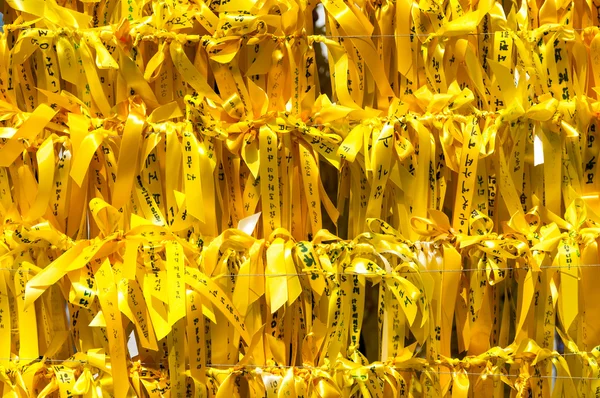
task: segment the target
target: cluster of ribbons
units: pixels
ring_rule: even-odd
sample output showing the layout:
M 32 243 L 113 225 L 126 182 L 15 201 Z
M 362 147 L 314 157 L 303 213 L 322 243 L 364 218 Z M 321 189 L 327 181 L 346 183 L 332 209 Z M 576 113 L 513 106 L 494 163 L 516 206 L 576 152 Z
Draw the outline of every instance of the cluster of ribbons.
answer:
M 473 384 L 480 393 L 489 396 L 503 396 L 508 391 L 518 392 L 516 396 L 547 395 L 552 379 L 541 374 L 554 366 L 558 375 L 554 389 L 559 396 L 581 396 L 600 387 L 597 359 L 600 352 L 577 352 L 571 358 L 587 367 L 582 377 L 574 377 L 585 383 L 584 388 L 578 390 L 569 372 L 566 356 L 541 348 L 531 340 L 504 350 L 494 349 L 480 355 L 457 360 L 442 358 L 432 363 L 422 359 L 409 359 L 410 351 L 402 359 L 365 365 L 340 358 L 329 369 L 270 366 L 212 367 L 207 369 L 205 377 L 201 383 L 187 371 L 176 381 L 164 369 L 148 368 L 136 361 L 123 377 L 131 381 L 130 396 L 162 397 L 167 396 L 203 396 L 322 397 L 383 396 L 402 397 L 416 396 L 436 398 L 441 396 L 466 397 Z M 57 366 L 42 362 L 0 369 L 0 379 L 6 395 L 23 396 L 49 397 L 58 392 L 62 396 L 74 396 L 93 397 L 112 396 L 112 382 L 111 369 L 106 367 L 104 355 L 96 353 L 85 355 L 80 353 Z M 452 383 L 440 386 L 440 377 L 452 375 Z
M 472 91 L 455 87 L 458 91 L 445 95 L 427 93 L 430 99 L 443 96 L 444 107 L 437 111 L 411 110 L 408 104 L 394 98 L 387 115 L 355 120 L 351 109 L 331 103 L 324 94 L 313 105 L 313 115 L 320 123 L 318 128 L 285 111 L 268 113 L 261 119 L 235 123 L 216 119 L 208 121 L 210 128 L 192 117 L 184 117 L 176 101 L 151 109 L 137 94 L 118 106 L 120 112 L 108 118 L 94 118 L 85 111 L 86 107 L 65 90 L 58 95 L 45 91 L 52 102 L 38 105 L 32 112 L 23 112 L 5 102 L 0 114 L 5 126 L 0 128 L 0 215 L 10 220 L 32 222 L 44 219 L 73 239 L 97 235 L 101 227 L 92 218 L 93 209 L 86 205 L 98 197 L 126 215 L 117 229 L 128 231 L 130 215 L 136 215 L 184 235 L 192 233 L 214 237 L 255 213 L 262 213 L 258 236 L 267 237 L 279 227 L 287 228 L 297 240 L 310 237 L 327 225 L 339 234 L 352 237 L 367 230 L 368 218 L 381 218 L 412 240 L 419 239 L 409 222 L 411 217 L 428 217 L 428 209 L 452 212 L 452 227 L 466 234 L 469 213 L 476 210 L 491 218 L 497 227 L 519 212 L 528 211 L 539 202 L 558 215 L 575 199 L 584 198 L 590 219 L 600 222 L 597 210 L 600 181 L 595 178 L 600 147 L 597 136 L 597 104 L 586 97 L 579 101 L 565 101 L 550 97 L 522 112 L 504 109 L 493 112 L 480 112 L 471 107 Z M 450 110 L 461 103 L 474 113 L 466 115 Z M 324 183 L 328 171 L 333 170 L 334 180 Z
M 593 283 L 600 278 L 600 182 L 598 178 L 600 57 L 600 5 L 597 1 L 525 0 L 504 4 L 490 0 L 277 1 L 6 0 L 0 6 L 6 24 L 0 38 L 0 392 L 7 397 L 50 396 L 118 397 L 380 397 L 565 396 L 599 394 L 600 321 L 593 310 L 600 296 Z M 554 349 L 557 336 L 564 345 L 564 353 Z
M 8 23 L 0 40 L 0 138 L 0 213 L 35 221 L 42 217 L 73 238 L 97 235 L 98 226 L 85 224 L 91 218 L 86 204 L 98 197 L 127 214 L 136 214 L 177 231 L 192 229 L 203 236 L 216 236 L 251 214 L 262 213 L 258 235 L 264 237 L 283 226 L 297 239 L 306 239 L 324 227 L 351 238 L 367 230 L 366 219 L 380 217 L 413 241 L 419 238 L 409 226 L 410 217 L 426 217 L 429 208 L 452 213 L 452 226 L 463 234 L 472 209 L 488 215 L 497 227 L 520 210 L 529 211 L 538 197 L 553 212 L 560 215 L 573 200 L 582 196 L 591 207 L 599 205 L 598 156 L 597 87 L 600 81 L 600 37 L 594 4 L 526 2 L 504 10 L 499 3 L 483 1 L 469 7 L 459 1 L 381 4 L 322 1 L 326 32 L 314 33 L 313 5 L 298 3 L 190 3 L 154 2 L 143 7 L 132 0 L 115 4 L 109 0 L 96 2 L 82 13 L 76 4 L 60 5 L 52 1 L 9 1 L 5 4 Z M 334 176 L 324 185 L 322 175 Z M 318 69 L 330 71 L 327 80 Z
M 310 241 L 297 241 L 284 229 L 276 229 L 266 240 L 250 236 L 258 219 L 247 219 L 213 239 L 184 238 L 139 216 L 132 215 L 128 233 L 116 230 L 121 212 L 97 198 L 90 203 L 96 224 L 103 226 L 97 238 L 73 240 L 46 222 L 33 225 L 6 223 L 4 229 L 0 281 L 0 361 L 6 368 L 5 389 L 30 393 L 97 394 L 92 387 L 96 382 L 116 396 L 152 396 L 188 396 L 190 387 L 200 397 L 233 393 L 243 397 L 247 387 L 253 397 L 265 388 L 269 397 L 277 391 L 315 397 L 350 396 L 395 396 L 441 395 L 462 397 L 512 390 L 514 394 L 548 396 L 595 390 L 600 374 L 596 361 L 600 353 L 600 322 L 593 309 L 600 298 L 594 283 L 600 276 L 598 242 L 600 227 L 588 218 L 583 200 L 576 199 L 562 218 L 540 205 L 507 223 L 504 234 L 494 233 L 492 219 L 475 210 L 468 218 L 469 235 L 454 231 L 446 214 L 430 209 L 429 218 L 412 217 L 411 225 L 422 239 L 413 243 L 380 219 L 368 219 L 369 230 L 348 242 L 321 229 Z M 365 345 L 374 343 L 377 361 L 371 364 L 361 352 L 361 334 Z M 376 325 L 366 334 L 363 323 L 366 311 L 377 311 Z M 565 343 L 565 356 L 553 351 L 555 330 Z M 453 338 L 464 358 L 453 358 Z M 552 388 L 553 368 L 560 379 Z M 375 296 L 375 308 L 369 309 L 369 296 Z M 53 365 L 53 361 L 63 358 L 67 364 Z M 39 372 L 51 374 L 38 381 Z M 17 372 L 32 373 L 16 379 Z M 91 365 L 81 370 L 81 360 Z

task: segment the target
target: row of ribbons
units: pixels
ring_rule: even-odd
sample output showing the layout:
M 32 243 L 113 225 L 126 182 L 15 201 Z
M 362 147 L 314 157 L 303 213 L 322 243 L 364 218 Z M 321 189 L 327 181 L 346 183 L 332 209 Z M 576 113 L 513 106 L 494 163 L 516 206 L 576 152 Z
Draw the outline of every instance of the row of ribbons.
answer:
M 424 239 L 413 243 L 380 219 L 368 219 L 369 231 L 347 242 L 322 229 L 310 241 L 296 241 L 287 230 L 278 229 L 264 240 L 249 235 L 256 226 L 256 217 L 212 239 L 183 238 L 166 228 L 133 214 L 128 233 L 117 230 L 119 211 L 97 198 L 90 205 L 97 223 L 103 226 L 98 238 L 73 240 L 46 222 L 30 226 L 14 223 L 4 225 L 0 278 L 0 363 L 9 368 L 28 364 L 36 358 L 53 361 L 92 352 L 106 356 L 105 367 L 111 371 L 115 396 L 126 397 L 132 386 L 126 376 L 135 360 L 150 368 L 168 370 L 171 395 L 185 396 L 185 373 L 206 387 L 206 372 L 214 364 L 242 372 L 247 367 L 305 367 L 332 377 L 341 366 L 351 373 L 360 368 L 371 369 L 363 352 L 375 343 L 374 356 L 382 362 L 374 373 L 406 367 L 418 388 L 434 388 L 429 393 L 470 394 L 496 393 L 485 383 L 492 367 L 497 376 L 509 379 L 512 371 L 529 372 L 531 377 L 507 382 L 516 394 L 562 395 L 565 387 L 589 392 L 592 371 L 597 372 L 594 353 L 600 342 L 600 323 L 594 309 L 600 297 L 594 282 L 600 277 L 599 226 L 589 219 L 582 199 L 573 201 L 563 219 L 541 205 L 524 215 L 525 225 L 516 216 L 507 224 L 505 234 L 495 234 L 490 218 L 476 211 L 469 216 L 470 235 L 456 232 L 445 214 L 431 209 L 429 218 L 413 218 L 410 223 Z M 344 394 L 391 394 L 383 377 L 372 380 L 367 373 L 364 386 L 343 383 Z M 544 354 L 525 369 L 512 355 L 522 351 L 524 346 Z M 555 331 L 559 331 L 569 357 L 553 353 Z M 375 327 L 363 327 L 366 311 L 378 314 Z M 560 367 L 561 382 L 550 389 L 551 370 Z M 311 397 L 335 396 L 315 384 Z M 467 354 L 464 360 L 452 359 L 456 351 Z M 460 370 L 470 377 L 457 376 Z
M 133 92 L 140 95 L 151 109 L 176 100 L 182 113 L 187 102 L 204 127 L 210 130 L 212 118 L 232 123 L 259 119 L 269 112 L 287 112 L 299 118 L 318 123 L 312 104 L 325 92 L 339 107 L 339 112 L 352 111 L 357 120 L 389 109 L 393 98 L 437 113 L 449 102 L 451 111 L 471 102 L 480 111 L 504 110 L 520 115 L 545 95 L 566 101 L 598 96 L 594 88 L 600 83 L 600 59 L 599 14 L 593 1 L 543 1 L 526 0 L 505 9 L 500 2 L 489 0 L 474 2 L 424 0 L 414 4 L 408 0 L 346 3 L 340 0 L 327 0 L 319 2 L 265 1 L 249 6 L 250 0 L 212 2 L 209 6 L 202 0 L 178 3 L 169 0 L 148 2 L 103 0 L 93 3 L 72 1 L 62 6 L 53 1 L 6 1 L 5 11 L 7 23 L 0 48 L 2 89 L 0 97 L 14 107 L 31 112 L 41 103 L 52 102 L 47 93 L 69 92 L 86 105 L 91 116 L 111 117 Z M 448 97 L 467 87 L 471 97 L 456 100 Z M 315 27 L 318 6 L 323 10 L 323 29 Z M 185 97 L 194 94 L 193 102 Z
M 317 129 L 284 111 L 247 124 L 215 122 L 216 130 L 198 130 L 192 120 L 157 120 L 157 113 L 179 111 L 175 101 L 149 112 L 144 102 L 137 96 L 128 100 L 122 120 L 117 117 L 106 119 L 87 118 L 63 91 L 50 105 L 41 104 L 31 113 L 0 109 L 7 127 L 0 127 L 0 215 L 7 220 L 35 223 L 43 219 L 72 238 L 96 237 L 101 227 L 91 216 L 95 208 L 85 205 L 97 197 L 125 214 L 117 228 L 128 231 L 130 215 L 136 215 L 184 235 L 216 236 L 253 214 L 262 213 L 257 237 L 267 237 L 279 227 L 287 228 L 297 240 L 311 237 L 326 225 L 339 235 L 353 237 L 367 230 L 366 219 L 380 217 L 413 241 L 420 237 L 409 223 L 411 217 L 427 217 L 427 209 L 451 212 L 453 229 L 468 234 L 468 217 L 475 210 L 491 218 L 500 233 L 503 222 L 542 204 L 557 215 L 576 199 L 583 199 L 590 219 L 600 222 L 598 211 L 600 183 L 596 177 L 600 152 L 597 115 L 590 109 L 599 103 L 559 101 L 551 97 L 514 119 L 503 112 L 465 115 L 458 113 L 423 113 L 410 111 L 406 104 L 396 99 L 388 115 L 353 121 L 324 95 L 315 105 L 315 115 L 327 115 L 327 122 Z M 578 117 L 570 120 L 570 108 Z
M 399 358 L 393 361 L 372 363 L 365 365 L 351 360 L 339 359 L 329 368 L 314 367 L 240 366 L 227 369 L 220 367 L 207 368 L 203 378 L 197 379 L 188 371 L 183 371 L 175 378 L 164 370 L 146 368 L 138 361 L 133 363 L 128 373 L 121 376 L 129 379 L 130 385 L 126 396 L 160 398 L 167 396 L 190 397 L 236 397 L 257 396 L 270 398 L 289 397 L 320 397 L 327 398 L 350 397 L 468 397 L 473 389 L 478 396 L 492 397 L 503 396 L 550 396 L 552 366 L 556 369 L 557 376 L 552 397 L 583 396 L 600 388 L 597 360 L 599 352 L 579 352 L 571 357 L 586 366 L 583 376 L 571 376 L 565 356 L 538 346 L 532 340 L 503 350 L 491 350 L 481 355 L 455 360 L 443 358 L 432 363 L 422 359 Z M 0 370 L 0 380 L 5 396 L 68 397 L 76 396 L 93 397 L 113 396 L 114 385 L 111 368 L 106 365 L 106 355 L 96 352 L 80 353 L 59 366 L 42 361 Z

